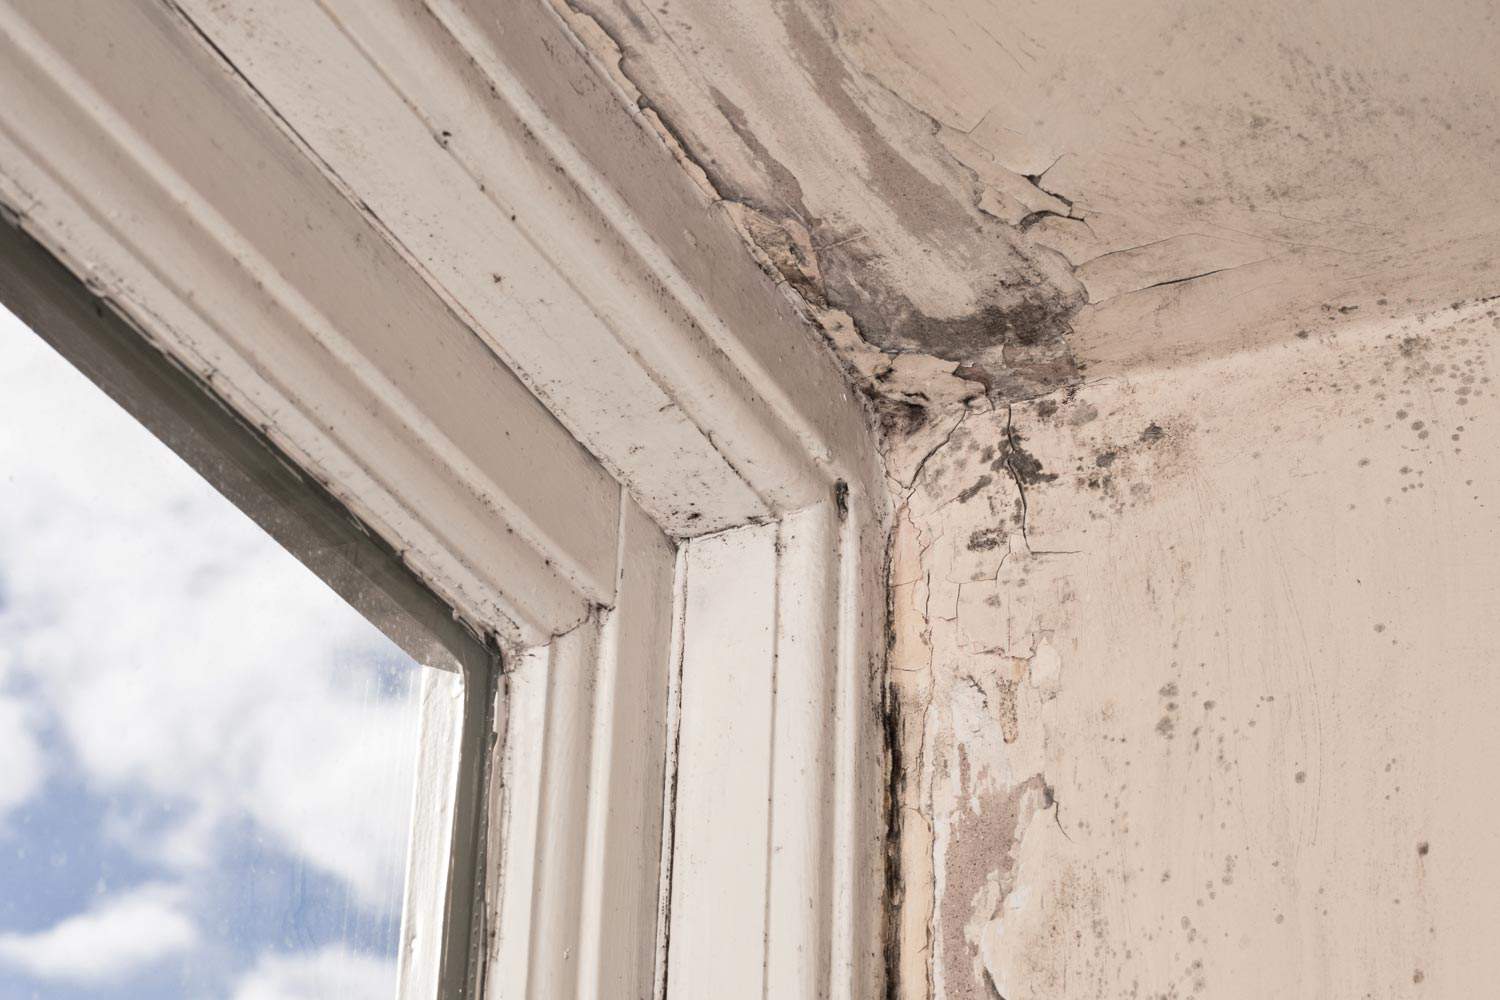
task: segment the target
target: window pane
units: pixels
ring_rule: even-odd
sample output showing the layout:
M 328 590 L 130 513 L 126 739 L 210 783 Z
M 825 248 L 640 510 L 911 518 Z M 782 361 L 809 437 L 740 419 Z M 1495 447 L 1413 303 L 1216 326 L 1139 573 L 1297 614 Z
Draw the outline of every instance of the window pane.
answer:
M 274 1000 L 368 999 L 392 996 L 415 757 L 421 668 L 14 317 L 0 309 L 0 997 Z

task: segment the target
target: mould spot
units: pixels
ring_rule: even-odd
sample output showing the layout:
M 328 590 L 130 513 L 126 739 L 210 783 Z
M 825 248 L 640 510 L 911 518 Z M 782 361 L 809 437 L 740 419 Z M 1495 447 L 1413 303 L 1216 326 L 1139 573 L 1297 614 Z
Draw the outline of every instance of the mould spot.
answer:
M 960 504 L 968 502 L 981 491 L 989 486 L 993 483 L 993 477 L 989 475 L 981 475 L 972 485 L 958 494 L 957 500 Z
M 870 393 L 882 433 L 888 437 L 902 437 L 911 435 L 925 426 L 928 416 L 926 408 L 918 404 L 909 401 L 881 396 Z
M 1001 455 L 991 463 L 991 468 L 997 471 L 1005 468 L 1023 487 L 1056 480 L 1057 474 L 1045 472 L 1041 461 L 1023 447 L 1023 437 L 1012 429 L 1002 443 Z
M 991 551 L 997 549 L 1006 542 L 1008 535 L 1003 527 L 992 527 L 974 531 L 970 536 L 967 543 L 967 550 L 972 551 Z
M 1098 418 L 1098 410 L 1090 403 L 1084 401 L 1079 404 L 1068 418 L 1068 423 L 1073 426 L 1081 426 L 1091 422 Z

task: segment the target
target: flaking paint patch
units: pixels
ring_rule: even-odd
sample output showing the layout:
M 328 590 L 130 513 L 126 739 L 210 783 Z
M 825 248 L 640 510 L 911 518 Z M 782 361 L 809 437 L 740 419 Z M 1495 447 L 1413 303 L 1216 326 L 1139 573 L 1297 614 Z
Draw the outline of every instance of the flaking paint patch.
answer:
M 943 955 L 971 955 L 969 969 L 963 969 L 956 961 L 945 980 L 946 996 L 954 1000 L 991 1000 L 998 986 L 985 962 L 981 944 L 988 924 L 1004 911 L 1016 886 L 1019 846 L 1031 822 L 1054 807 L 1051 791 L 1040 773 L 998 792 L 976 793 L 950 830 L 950 845 L 945 855 L 944 894 L 969 901 L 970 918 L 961 923 L 954 918 L 943 925 Z

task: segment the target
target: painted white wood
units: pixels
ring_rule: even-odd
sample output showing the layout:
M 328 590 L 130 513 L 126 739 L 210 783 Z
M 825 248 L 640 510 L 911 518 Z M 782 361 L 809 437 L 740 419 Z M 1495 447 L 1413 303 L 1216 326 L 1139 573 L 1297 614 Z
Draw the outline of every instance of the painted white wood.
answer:
M 885 808 L 887 763 L 884 748 L 883 696 L 885 691 L 886 579 L 886 535 L 880 511 L 867 503 L 851 503 L 841 525 L 837 599 L 838 639 L 835 685 L 833 795 L 830 931 L 832 941 L 830 995 L 835 1000 L 866 1000 L 884 995 L 885 840 L 887 835 Z
M 673 534 L 697 534 L 817 501 L 831 484 L 832 436 L 868 435 L 840 374 L 767 279 L 759 272 L 653 134 L 640 128 L 545 3 L 472 4 L 442 0 L 327 0 L 320 6 L 279 0 L 229 5 L 183 0 L 180 4 L 398 247 Z M 683 241 L 685 223 L 693 240 L 712 238 L 714 256 Z M 787 381 L 809 391 L 789 395 Z
M 704 407 L 693 416 L 734 466 L 783 512 L 826 499 L 826 487 L 841 477 L 861 496 L 884 497 L 882 468 L 867 419 L 847 379 L 788 297 L 748 257 L 738 234 L 717 209 L 717 205 L 677 164 L 637 102 L 563 24 L 555 2 L 496 5 L 485 0 L 424 0 L 469 50 L 559 167 L 578 181 L 606 226 L 624 237 L 646 267 L 651 279 L 693 317 L 694 326 L 642 331 L 636 349 L 644 358 L 705 353 L 705 341 L 727 358 L 738 376 L 716 379 L 708 368 L 695 368 L 670 383 L 676 394 L 697 394 Z M 789 431 L 798 446 L 795 463 L 772 465 L 773 443 Z M 463 12 L 486 46 L 479 46 L 443 9 Z M 512 98 L 495 66 L 504 66 L 531 103 Z M 807 477 L 808 461 L 825 475 Z M 664 375 L 675 369 L 646 362 Z
M 454 809 L 460 758 L 464 702 L 463 679 L 456 670 L 424 669 L 419 694 L 419 737 L 412 814 L 413 818 L 407 858 L 397 970 L 397 1000 L 430 1000 L 436 996 L 443 962 L 443 925 L 452 841 Z
M 510 1000 L 525 997 L 530 967 L 530 950 L 534 932 L 532 901 L 543 884 L 533 857 L 541 839 L 543 754 L 538 752 L 546 726 L 548 682 L 553 648 L 544 645 L 518 654 L 506 676 L 507 727 L 501 754 L 498 813 L 491 816 L 491 884 L 499 883 L 499 893 L 489 920 L 493 930 L 486 971 L 484 996 L 489 1000 Z
M 656 1000 L 664 1000 L 666 993 L 671 921 L 670 914 L 672 878 L 675 849 L 675 827 L 681 712 L 682 670 L 685 641 L 685 630 L 687 545 L 679 545 L 675 562 L 672 601 L 672 628 L 666 720 L 665 786 L 662 804 L 662 844 L 659 871 L 660 897 L 658 901 L 655 949 L 655 966 L 652 997 Z
M 728 1000 L 760 1000 L 764 993 L 767 886 L 770 864 L 770 816 L 776 615 L 777 525 L 752 525 L 693 540 L 687 548 L 685 620 L 667 989 L 668 998 L 711 995 Z
M 501 996 L 523 996 L 531 1000 L 573 996 L 578 980 L 578 930 L 581 922 L 583 875 L 588 819 L 588 789 L 599 656 L 599 623 L 592 618 L 574 630 L 553 640 L 547 671 L 545 726 L 539 743 L 529 743 L 525 752 L 540 752 L 542 760 L 537 841 L 530 855 L 535 868 L 531 901 L 531 938 L 524 992 L 509 993 L 502 989 Z M 497 985 L 510 979 L 503 967 L 493 976 Z M 508 865 L 507 870 L 528 862 L 525 854 Z
M 399 256 L 350 202 L 258 107 L 254 97 L 172 11 L 152 5 L 14 1 L 0 11 L 0 198 L 46 244 L 391 541 L 438 592 L 483 625 L 537 641 L 582 619 L 590 601 L 607 601 L 613 586 L 619 492 L 606 474 Z
M 742 495 L 734 514 L 741 518 L 765 512 L 762 504 L 649 375 L 636 364 L 613 330 L 623 325 L 665 325 L 658 300 L 642 282 L 618 280 L 617 265 L 601 266 L 599 246 L 563 211 L 566 180 L 526 151 L 520 128 L 499 131 L 487 105 L 496 105 L 433 18 L 412 4 L 359 1 L 326 13 L 313 3 L 259 2 L 227 6 L 189 2 L 183 7 L 340 179 L 446 296 L 560 414 L 586 413 L 588 421 L 569 420 L 569 427 L 600 455 L 621 457 L 612 467 L 625 478 L 648 471 L 647 495 L 675 495 L 692 488 L 730 499 L 732 490 Z M 675 457 L 675 472 L 640 461 L 642 439 L 650 439 Z M 579 372 L 596 372 L 609 378 L 577 379 Z M 460 162 L 454 139 L 471 159 Z
M 774 706 L 771 773 L 771 850 L 766 927 L 766 997 L 824 998 L 828 995 L 831 939 L 830 906 L 832 828 L 835 683 L 837 678 L 839 535 L 834 504 L 822 504 L 786 515 L 778 526 L 779 561 L 776 574 L 776 647 L 773 671 Z
M 648 1000 L 653 996 L 660 887 L 670 661 L 673 630 L 675 547 L 635 504 L 627 501 L 622 508 L 620 575 L 615 607 L 604 614 L 593 730 L 593 758 L 589 782 L 588 829 L 582 895 L 578 995 L 581 1000 Z
M 867 514 L 829 502 L 788 514 L 775 525 L 753 526 L 693 540 L 686 544 L 681 736 L 679 746 L 667 994 L 781 998 L 877 997 L 882 977 L 880 946 L 883 839 L 880 707 L 883 609 L 867 600 L 881 586 L 880 531 Z
M 636 505 L 626 502 L 622 517 L 619 584 L 614 605 L 583 625 L 524 655 L 508 680 L 510 709 L 503 767 L 505 796 L 498 827 L 503 831 L 498 936 L 487 976 L 488 998 L 647 997 L 653 996 L 660 862 L 675 559 L 673 544 Z

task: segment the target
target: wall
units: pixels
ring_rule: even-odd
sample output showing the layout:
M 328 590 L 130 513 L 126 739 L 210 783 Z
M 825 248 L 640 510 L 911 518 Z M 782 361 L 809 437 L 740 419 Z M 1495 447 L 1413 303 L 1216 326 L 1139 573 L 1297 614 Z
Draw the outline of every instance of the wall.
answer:
M 1370 315 L 1382 298 L 1428 309 L 1497 285 L 1496 243 L 1500 81 L 1500 21 L 1492 0 L 1442 0 L 1421 4 L 1335 0 L 1192 5 L 1175 0 L 1083 0 L 1065 5 L 994 0 L 735 0 L 553 0 L 768 262 L 815 311 L 843 314 L 834 338 L 881 398 L 921 406 L 950 391 L 1012 400 L 1067 383 L 1077 375 L 1151 368 L 1167 358 L 1216 356 L 1294 334 L 1324 312 Z
M 893 449 L 891 468 L 904 498 L 892 551 L 892 682 L 900 711 L 900 995 L 907 998 L 1458 997 L 1493 993 L 1493 933 L 1500 924 L 1500 810 L 1493 789 L 1500 759 L 1497 591 L 1500 531 L 1492 506 L 1500 480 L 1493 442 L 1500 409 L 1490 383 L 1500 323 L 1494 301 L 1340 327 L 1193 366 L 1101 379 L 1010 407 L 980 400 Z

